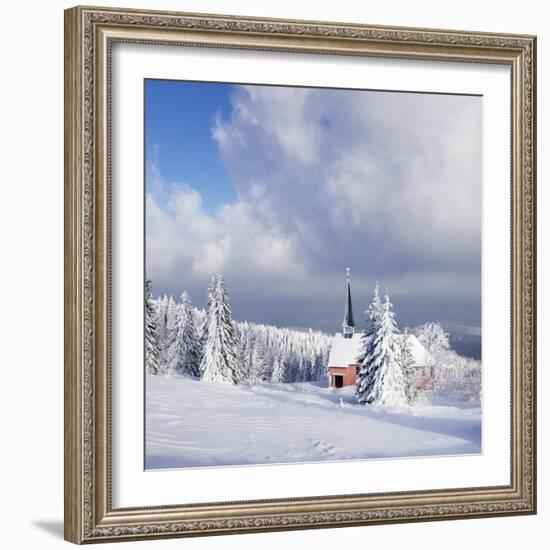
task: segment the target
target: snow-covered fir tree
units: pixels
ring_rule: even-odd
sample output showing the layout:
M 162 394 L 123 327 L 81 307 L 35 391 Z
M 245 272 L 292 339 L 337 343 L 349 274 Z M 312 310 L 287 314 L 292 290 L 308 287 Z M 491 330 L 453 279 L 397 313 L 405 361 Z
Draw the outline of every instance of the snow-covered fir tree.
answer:
M 306 358 L 304 356 L 302 351 L 300 350 L 298 361 L 298 369 L 296 377 L 298 381 L 302 382 L 309 381 L 309 365 Z
M 273 369 L 271 379 L 272 382 L 277 383 L 283 383 L 287 381 L 286 378 L 285 365 L 280 357 L 275 357 L 273 364 Z
M 308 378 L 311 382 L 317 380 L 321 377 L 322 370 L 322 366 L 319 360 L 319 355 L 313 347 L 309 341 L 308 343 L 308 349 L 307 353 L 308 357 L 307 362 L 309 367 Z
M 410 343 L 406 333 L 398 337 L 397 354 L 397 360 L 401 367 L 405 382 L 405 393 L 406 399 L 409 404 L 413 404 L 416 400 L 418 396 L 416 373 L 414 367 L 414 360 Z
M 199 375 L 202 379 L 203 373 L 202 369 L 203 367 L 203 360 L 207 337 L 208 333 L 207 329 L 208 317 L 208 311 L 205 309 L 197 310 L 199 309 L 194 308 L 195 317 L 195 321 L 198 332 L 199 365 Z
M 357 400 L 362 404 L 369 404 L 402 405 L 406 403 L 405 388 L 405 380 L 402 369 L 397 359 L 397 328 L 389 297 L 386 293 L 382 306 L 380 318 L 376 323 L 374 337 L 372 342 L 361 366 L 356 389 Z
M 253 355 L 255 344 L 256 335 L 251 324 L 247 322 L 237 323 L 238 350 L 238 360 L 245 378 L 250 378 L 253 367 Z
M 156 315 L 155 307 L 152 297 L 152 285 L 150 280 L 146 278 L 145 285 L 145 364 L 147 374 L 154 375 L 158 374 L 159 370 L 159 348 L 157 332 Z
M 195 324 L 195 316 L 192 305 L 187 292 L 183 292 L 181 296 L 181 302 L 176 306 L 176 310 L 174 324 L 170 331 L 167 356 L 167 373 L 171 374 L 175 373 L 188 375 L 198 377 L 200 373 L 199 366 L 200 359 L 199 336 Z
M 312 369 L 313 373 L 312 376 L 312 380 L 320 380 L 327 377 L 327 371 L 328 357 L 325 358 L 324 354 L 320 353 L 316 353 L 312 365 Z
M 238 362 L 237 349 L 238 343 L 229 305 L 229 300 L 222 275 L 218 274 L 212 278 L 208 293 L 208 308 L 205 326 L 205 339 L 200 368 L 203 381 L 211 382 L 237 384 L 242 380 L 242 373 Z
M 172 297 L 166 295 L 156 301 L 156 313 L 157 337 L 159 348 L 159 373 L 164 374 L 170 374 L 170 368 L 168 357 L 171 341 L 171 334 L 175 323 L 176 305 Z
M 300 362 L 299 357 L 295 351 L 290 350 L 283 355 L 283 360 L 285 368 L 287 382 L 300 382 Z
M 414 332 L 420 342 L 428 351 L 435 362 L 440 362 L 450 349 L 449 336 L 443 329 L 439 323 L 434 322 L 430 322 L 419 326 L 414 329 Z
M 261 340 L 257 340 L 255 344 L 252 356 L 251 366 L 249 379 L 254 383 L 267 380 L 270 378 L 271 372 L 268 362 L 266 350 L 264 342 Z
M 357 360 L 357 364 L 362 365 L 372 345 L 377 327 L 381 317 L 382 310 L 382 306 L 379 293 L 379 285 L 377 280 L 375 285 L 373 298 L 366 311 L 365 310 L 366 320 L 366 324 L 365 329 L 361 337 L 360 354 Z

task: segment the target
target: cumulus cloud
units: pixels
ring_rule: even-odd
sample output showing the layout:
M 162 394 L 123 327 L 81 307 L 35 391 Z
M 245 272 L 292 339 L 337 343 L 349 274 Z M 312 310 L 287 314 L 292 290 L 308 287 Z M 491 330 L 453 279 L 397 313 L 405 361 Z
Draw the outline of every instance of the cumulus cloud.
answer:
M 388 286 L 396 302 L 405 296 L 409 321 L 421 321 L 427 315 L 426 300 L 438 300 L 449 307 L 440 314 L 449 318 L 479 318 L 481 245 L 481 98 L 476 97 L 255 86 L 234 87 L 231 114 L 225 118 L 217 116 L 211 132 L 239 200 L 223 206 L 214 214 L 205 212 L 199 192 L 190 185 L 160 185 L 166 195 L 162 202 L 154 190 L 147 196 L 147 267 L 158 288 L 175 293 L 175 288 L 203 288 L 211 274 L 220 270 L 226 275 L 235 306 L 251 318 L 269 322 L 268 307 L 274 307 L 270 297 L 278 297 L 278 322 L 300 324 L 295 301 L 301 298 L 320 324 L 338 318 L 343 267 L 352 266 L 354 288 L 359 300 L 366 301 L 375 279 Z M 155 165 L 154 178 L 163 178 Z M 471 304 L 465 313 L 463 303 Z
M 274 228 L 269 228 L 257 214 L 261 209 L 261 197 L 254 202 L 240 202 L 224 205 L 212 216 L 203 207 L 199 192 L 186 184 L 172 186 L 165 206 L 161 208 L 153 194 L 146 194 L 146 232 L 147 269 L 157 288 L 174 294 L 192 285 L 204 293 L 206 283 L 214 273 L 222 272 L 241 289 L 257 292 L 269 281 L 288 280 L 290 273 L 303 278 L 304 272 L 300 265 L 297 247 L 291 236 L 280 233 Z

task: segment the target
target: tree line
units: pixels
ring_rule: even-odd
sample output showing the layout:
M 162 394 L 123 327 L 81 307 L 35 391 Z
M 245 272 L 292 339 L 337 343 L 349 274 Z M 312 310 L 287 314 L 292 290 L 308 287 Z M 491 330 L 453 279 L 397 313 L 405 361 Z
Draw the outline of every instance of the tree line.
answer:
M 235 384 L 266 381 L 280 382 L 297 382 L 317 380 L 325 376 L 332 338 L 320 331 L 303 331 L 247 322 L 237 322 L 232 319 L 228 293 L 222 275 L 215 275 L 209 285 L 206 309 L 199 309 L 193 306 L 187 293 L 183 292 L 178 303 L 171 297 L 153 298 L 151 281 L 147 279 L 145 287 L 145 362 L 147 374 L 154 375 L 184 374 L 208 381 Z
M 209 285 L 206 309 L 200 309 L 193 306 L 187 293 L 183 292 L 178 303 L 171 297 L 153 298 L 151 281 L 147 279 L 145 287 L 145 364 L 147 374 L 154 375 L 184 374 L 210 382 L 237 384 L 267 381 L 278 383 L 300 382 L 318 380 L 326 377 L 332 337 L 319 331 L 303 331 L 247 322 L 237 322 L 232 319 L 228 293 L 222 275 L 215 275 Z M 381 297 L 377 283 L 372 300 L 366 312 L 366 325 L 361 335 L 360 352 L 355 361 L 359 367 L 355 392 L 358 402 L 365 405 L 372 404 L 399 405 L 416 403 L 423 394 L 432 393 L 468 401 L 479 401 L 481 390 L 481 362 L 460 356 L 450 347 L 448 335 L 438 323 L 427 323 L 405 331 L 415 335 L 428 352 L 431 382 L 426 388 L 418 384 L 418 376 L 409 342 L 398 329 L 389 295 Z

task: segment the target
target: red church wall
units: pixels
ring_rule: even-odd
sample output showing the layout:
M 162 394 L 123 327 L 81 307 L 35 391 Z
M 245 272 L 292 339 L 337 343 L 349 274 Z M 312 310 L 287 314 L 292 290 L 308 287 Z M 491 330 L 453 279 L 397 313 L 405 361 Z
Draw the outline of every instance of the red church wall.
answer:
M 329 367 L 328 371 L 329 373 L 329 386 L 336 387 L 336 384 L 334 376 L 343 376 L 343 386 L 354 385 L 356 384 L 356 366 L 357 365 L 353 364 L 346 367 Z

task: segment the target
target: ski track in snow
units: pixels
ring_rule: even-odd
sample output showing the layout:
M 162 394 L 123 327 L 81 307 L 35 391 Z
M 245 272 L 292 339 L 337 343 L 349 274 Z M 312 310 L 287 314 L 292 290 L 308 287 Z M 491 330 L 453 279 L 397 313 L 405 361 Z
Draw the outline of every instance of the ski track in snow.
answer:
M 322 382 L 287 384 L 266 383 L 253 386 L 236 386 L 208 383 L 181 376 L 170 377 L 148 376 L 146 383 L 146 469 L 303 462 L 334 460 L 387 458 L 479 453 L 481 448 L 481 407 L 463 404 L 425 405 L 400 409 L 388 409 L 357 405 L 353 387 L 330 389 Z

